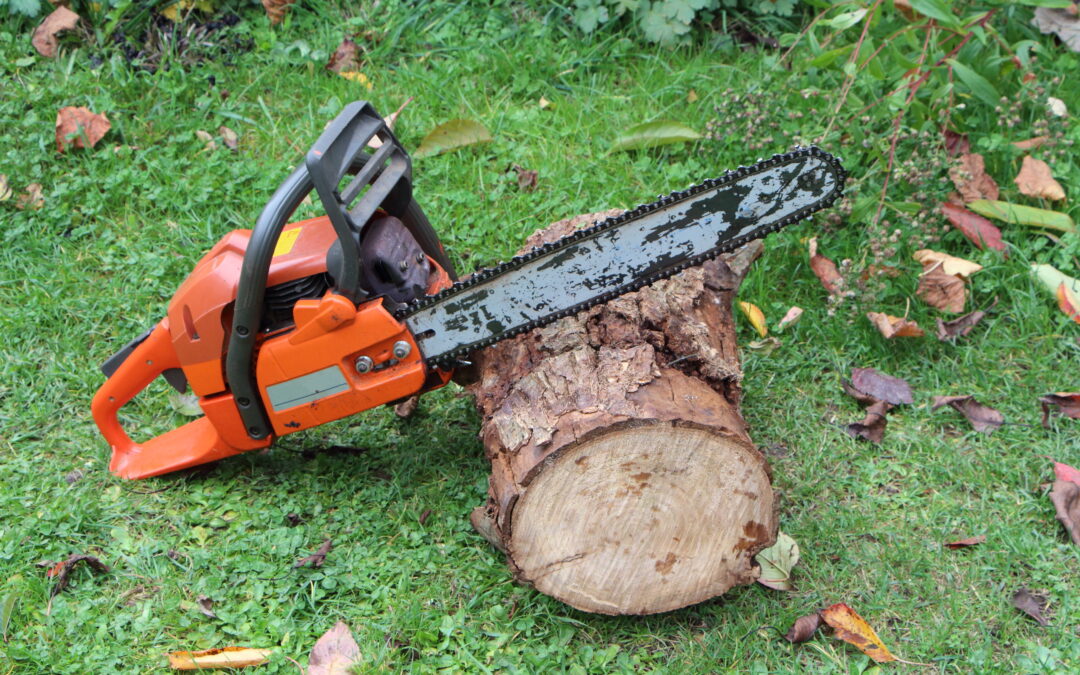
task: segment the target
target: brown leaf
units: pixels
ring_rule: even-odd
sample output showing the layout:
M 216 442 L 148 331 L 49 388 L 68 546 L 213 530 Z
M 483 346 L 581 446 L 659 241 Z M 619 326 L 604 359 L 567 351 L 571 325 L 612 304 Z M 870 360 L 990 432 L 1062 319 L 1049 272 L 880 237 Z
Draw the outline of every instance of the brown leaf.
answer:
M 34 30 L 31 42 L 34 48 L 43 56 L 53 59 L 57 53 L 58 44 L 56 36 L 61 32 L 74 29 L 80 20 L 80 16 L 66 7 L 60 6 L 47 16 Z
M 946 129 L 943 134 L 943 144 L 949 157 L 955 157 L 964 155 L 970 152 L 970 143 L 967 134 L 963 134 Z
M 951 549 L 957 549 L 970 547 L 979 545 L 986 541 L 986 535 L 979 535 L 955 541 L 944 544 L 945 547 Z
M 209 618 L 218 619 L 217 615 L 212 611 L 212 607 L 215 601 L 206 595 L 199 595 L 196 600 L 200 612 Z
M 851 608 L 842 602 L 821 610 L 820 614 L 823 620 L 835 630 L 835 636 L 853 645 L 876 662 L 881 663 L 895 661 L 896 657 L 889 652 L 875 632 L 866 621 Z
M 0 202 L 7 201 L 12 196 L 13 192 L 6 175 L 0 173 Z
M 339 73 L 341 72 L 362 71 L 363 62 L 361 57 L 362 51 L 358 44 L 348 37 L 345 37 L 335 51 L 330 57 L 325 67 L 328 70 Z
M 966 302 L 966 287 L 964 281 L 958 276 L 946 273 L 942 266 L 934 265 L 920 276 L 916 295 L 930 306 L 943 311 L 954 313 L 959 313 L 964 310 Z
M 85 107 L 70 107 L 61 108 L 58 113 L 55 128 L 55 136 L 58 151 L 62 153 L 70 146 L 76 149 L 88 147 L 92 149 L 111 128 L 111 123 L 104 114 L 95 114 Z
M 261 0 L 263 6 L 266 11 L 271 26 L 279 24 L 283 21 L 284 17 L 294 0 Z
M 964 396 L 935 396 L 930 409 L 935 410 L 944 406 L 949 405 L 966 417 L 976 431 L 983 433 L 991 433 L 1004 424 L 1004 417 L 999 411 L 979 403 L 970 395 Z
M 1049 622 L 1043 615 L 1048 603 L 1046 598 L 1040 595 L 1033 594 L 1025 588 L 1021 588 L 1012 596 L 1012 602 L 1013 606 L 1026 614 L 1042 626 L 1048 626 Z
M 1042 408 L 1043 414 L 1042 423 L 1044 427 L 1048 426 L 1048 420 L 1053 408 L 1057 408 L 1058 413 L 1073 419 L 1080 419 L 1080 393 L 1073 393 L 1059 392 L 1045 395 L 1039 398 Z
M 1065 193 L 1061 185 L 1053 178 L 1051 170 L 1048 164 L 1042 160 L 1036 159 L 1029 155 L 1024 157 L 1021 169 L 1015 179 L 1017 185 L 1021 193 L 1027 196 L 1052 200 L 1061 200 L 1065 198 Z
M 913 404 L 913 395 L 909 384 L 903 379 L 889 376 L 872 368 L 853 368 L 851 375 L 851 385 L 855 390 L 873 398 L 868 402 L 883 401 L 892 405 Z
M 309 660 L 307 675 L 350 675 L 360 656 L 360 652 L 348 626 L 343 622 L 339 621 L 316 642 L 312 650 Z
M 921 337 L 925 335 L 924 331 L 913 321 L 903 318 L 876 312 L 868 312 L 867 317 L 886 339 L 890 339 L 894 337 Z
M 1047 136 L 1037 136 L 1026 140 L 1013 142 L 1012 145 L 1018 149 L 1023 150 L 1029 150 L 1036 149 L 1044 145 L 1048 141 L 1049 137 Z
M 828 293 L 833 294 L 837 293 L 843 284 L 843 280 L 836 265 L 829 259 L 819 254 L 817 248 L 817 238 L 810 238 L 809 245 L 810 267 Z
M 819 628 L 822 622 L 821 616 L 816 612 L 798 618 L 789 630 L 784 636 L 787 641 L 794 644 L 805 642 L 809 640 L 816 632 Z
M 1058 462 L 1055 462 L 1053 467 L 1056 479 L 1059 480 L 1072 482 L 1080 486 L 1080 471 L 1066 464 Z
M 941 267 L 948 274 L 966 278 L 981 270 L 982 266 L 971 261 L 929 249 L 919 249 L 913 255 L 914 259 L 922 264 L 925 272 L 934 267 Z
M 971 331 L 986 315 L 986 311 L 980 310 L 975 310 L 956 319 L 948 321 L 942 321 L 940 318 L 936 319 L 937 329 L 937 338 L 942 341 L 947 341 L 959 337 L 966 337 Z M 987 310 L 992 309 L 997 303 L 997 297 Z
M 956 204 L 943 203 L 940 208 L 952 225 L 957 229 L 979 249 L 988 248 L 1001 251 L 1005 251 L 1007 247 L 1003 241 L 1001 231 L 990 220 Z
M 314 554 L 302 558 L 296 561 L 294 565 L 296 568 L 309 565 L 317 568 L 323 565 L 327 555 L 333 547 L 331 539 L 327 539 Z
M 864 419 L 860 422 L 851 423 L 845 427 L 845 431 L 852 437 L 864 439 L 877 444 L 882 442 L 887 422 L 886 415 L 892 407 L 888 402 L 876 401 L 866 408 Z
M 1053 32 L 1070 49 L 1075 52 L 1080 52 L 1080 21 L 1075 13 L 1071 13 L 1068 9 L 1056 9 L 1044 7 L 1036 7 L 1034 14 L 1034 18 L 1032 22 L 1042 33 L 1047 34 Z M 1073 10 L 1077 6 L 1073 5 Z
M 54 565 L 47 573 L 47 577 L 56 577 L 56 582 L 50 592 L 50 596 L 54 596 L 65 589 L 69 583 L 72 570 L 81 562 L 85 562 L 95 571 L 102 573 L 107 573 L 110 571 L 108 566 L 103 563 L 96 557 L 82 554 L 73 554 L 63 561 Z
M 516 164 L 511 167 L 517 174 L 517 182 L 520 190 L 528 192 L 534 191 L 537 185 L 538 172 L 534 170 L 528 170 Z
M 415 412 L 418 407 L 419 401 L 419 396 L 411 396 L 394 407 L 394 411 L 397 417 L 404 419 L 408 418 Z
M 1053 484 L 1049 497 L 1056 510 L 1056 517 L 1062 524 L 1075 545 L 1080 546 L 1080 487 L 1077 483 L 1059 478 Z
M 237 668 L 260 665 L 267 662 L 272 652 L 270 649 L 256 649 L 240 647 L 226 647 L 199 651 L 179 651 L 166 654 L 171 669 L 178 670 L 214 669 Z
M 217 147 L 216 141 L 214 141 L 213 137 L 209 132 L 200 129 L 195 132 L 196 137 L 202 142 L 205 143 L 206 150 L 215 150 Z
M 949 175 L 965 203 L 979 199 L 998 200 L 999 189 L 993 178 L 986 174 L 983 157 L 977 153 L 964 153 L 959 158 L 959 162 L 949 169 Z
M 221 137 L 224 144 L 229 150 L 237 150 L 238 146 L 239 138 L 236 132 L 226 126 L 220 126 L 218 132 Z
M 42 189 L 42 185 L 38 183 L 32 183 L 26 187 L 26 192 L 19 194 L 16 200 L 16 208 L 23 210 L 36 210 L 41 209 L 44 205 L 44 199 Z

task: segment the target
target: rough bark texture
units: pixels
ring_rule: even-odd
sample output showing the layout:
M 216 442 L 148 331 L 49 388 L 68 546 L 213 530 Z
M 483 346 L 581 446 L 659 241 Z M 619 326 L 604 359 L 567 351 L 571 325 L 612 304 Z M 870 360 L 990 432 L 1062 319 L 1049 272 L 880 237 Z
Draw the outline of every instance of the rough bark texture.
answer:
M 478 353 L 469 389 L 483 418 L 481 437 L 492 466 L 488 503 L 472 513 L 473 526 L 506 555 L 516 578 L 579 609 L 608 614 L 646 614 L 672 610 L 718 596 L 734 585 L 752 582 L 757 572 L 752 556 L 774 541 L 777 527 L 769 470 L 763 456 L 753 447 L 738 409 L 740 372 L 731 307 L 732 299 L 750 264 L 763 249 L 756 241 L 737 252 Z M 523 251 L 617 212 L 612 211 L 561 221 L 531 236 Z

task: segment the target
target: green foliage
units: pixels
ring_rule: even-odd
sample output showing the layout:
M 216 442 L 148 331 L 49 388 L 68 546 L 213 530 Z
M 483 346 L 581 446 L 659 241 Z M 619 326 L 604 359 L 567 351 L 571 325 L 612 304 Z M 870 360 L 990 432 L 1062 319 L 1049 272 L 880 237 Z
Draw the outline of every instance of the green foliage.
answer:
M 792 15 L 799 0 L 575 0 L 573 19 L 576 26 L 586 33 L 592 33 L 608 23 L 624 23 L 633 26 L 650 42 L 666 45 L 672 45 L 685 42 L 694 27 L 707 25 L 723 10 L 733 10 L 757 16 L 774 16 L 788 17 Z

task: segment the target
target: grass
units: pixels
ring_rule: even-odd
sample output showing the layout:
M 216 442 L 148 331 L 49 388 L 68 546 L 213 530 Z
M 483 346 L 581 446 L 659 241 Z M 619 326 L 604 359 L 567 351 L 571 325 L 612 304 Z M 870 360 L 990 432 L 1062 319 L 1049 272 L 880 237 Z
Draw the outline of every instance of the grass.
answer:
M 764 151 L 746 151 L 741 137 L 643 153 L 608 154 L 613 138 L 631 124 L 667 116 L 704 129 L 729 90 L 757 95 L 774 112 L 803 111 L 809 118 L 783 121 L 787 131 L 814 132 L 804 87 L 839 88 L 818 70 L 775 71 L 769 54 L 650 49 L 619 33 L 582 40 L 552 14 L 515 5 L 486 10 L 464 6 L 391 6 L 368 15 L 298 9 L 286 27 L 272 31 L 253 13 L 231 30 L 254 49 L 194 65 L 143 73 L 106 49 L 96 69 L 85 46 L 53 60 L 30 59 L 26 27 L 1 29 L 0 168 L 17 192 L 33 181 L 44 185 L 45 208 L 26 212 L 1 202 L 0 331 L 4 346 L 0 385 L 0 596 L 17 598 L 0 654 L 0 673 L 148 672 L 161 668 L 163 652 L 235 644 L 276 649 L 267 672 L 293 672 L 319 635 L 341 618 L 352 626 L 363 655 L 363 672 L 868 672 L 867 658 L 824 636 L 794 648 L 778 637 L 798 615 L 844 600 L 870 621 L 893 652 L 945 672 L 1075 672 L 1080 666 L 1075 583 L 1080 564 L 1045 495 L 1049 457 L 1080 464 L 1080 427 L 1069 419 L 1038 427 L 1037 395 L 1077 388 L 1078 331 L 1028 279 L 1027 263 L 1057 255 L 1032 233 L 1009 231 L 1010 257 L 976 252 L 955 232 L 934 246 L 987 266 L 974 280 L 973 303 L 998 306 L 968 339 L 951 346 L 933 339 L 885 342 L 860 315 L 866 309 L 905 313 L 930 327 L 937 313 L 914 299 L 915 264 L 903 256 L 891 261 L 904 271 L 864 308 L 849 301 L 833 314 L 807 264 L 804 239 L 819 232 L 826 254 L 859 260 L 869 244 L 864 219 L 840 227 L 805 224 L 774 236 L 741 292 L 774 321 L 793 303 L 807 312 L 772 354 L 745 351 L 745 415 L 773 466 L 783 528 L 803 547 L 796 593 L 782 594 L 754 586 L 735 589 L 716 601 L 661 616 L 619 619 L 587 615 L 512 583 L 501 556 L 471 531 L 466 514 L 486 497 L 487 471 L 470 402 L 454 387 L 426 396 L 408 421 L 383 409 L 283 439 L 271 452 L 243 455 L 194 472 L 131 484 L 107 474 L 107 451 L 89 416 L 89 399 L 102 380 L 96 365 L 163 315 L 169 296 L 205 250 L 231 229 L 250 226 L 268 195 L 344 102 L 367 97 L 386 113 L 413 95 L 397 129 L 409 148 L 436 124 L 458 116 L 482 120 L 497 139 L 484 147 L 415 161 L 416 192 L 461 270 L 507 258 L 534 228 L 565 216 L 635 203 L 786 147 L 779 137 Z M 852 440 L 838 427 L 861 416 L 839 384 L 853 366 L 872 366 L 910 381 L 917 404 L 896 410 L 880 447 Z M 114 128 L 96 150 L 58 155 L 52 138 L 55 111 L 68 104 L 108 113 Z M 370 92 L 321 68 L 349 25 L 384 36 L 369 57 Z M 954 411 L 929 411 L 931 395 L 971 393 L 1013 421 L 989 437 L 973 433 Z M 1004 186 L 1013 162 L 990 108 L 971 105 L 964 122 Z M 107 576 L 79 569 L 69 589 L 49 600 L 51 582 L 34 563 L 93 553 L 113 568 Z M 161 385 L 130 412 L 130 422 L 155 433 L 180 423 Z M 1042 590 L 1051 600 L 1052 626 L 1040 628 L 1008 605 L 1019 586 Z M 855 171 L 860 195 L 880 190 L 880 165 L 853 142 L 835 147 Z M 224 125 L 241 134 L 240 151 L 208 150 L 194 133 Z M 328 537 L 336 545 L 322 569 L 290 568 Z M 864 133 L 880 146 L 893 116 L 876 108 Z M 513 163 L 540 172 L 536 192 L 518 191 Z M 942 541 L 987 534 L 987 543 L 970 551 L 944 551 Z M 1055 167 L 1070 194 L 1080 182 L 1075 163 Z M 1063 85 L 1052 93 L 1080 111 L 1080 96 Z M 1077 65 L 1074 57 L 1044 58 L 1048 71 Z M 214 599 L 215 620 L 197 611 L 201 595 Z M 915 188 L 898 182 L 889 199 L 902 203 Z M 944 193 L 944 166 L 933 166 L 933 191 Z

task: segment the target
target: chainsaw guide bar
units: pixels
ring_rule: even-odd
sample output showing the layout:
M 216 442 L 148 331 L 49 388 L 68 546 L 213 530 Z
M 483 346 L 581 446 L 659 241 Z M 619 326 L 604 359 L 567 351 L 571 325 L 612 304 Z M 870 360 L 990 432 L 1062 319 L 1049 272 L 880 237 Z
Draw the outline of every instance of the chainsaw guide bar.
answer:
M 749 167 L 742 167 L 682 191 L 672 193 L 527 252 L 497 266 L 483 270 L 438 293 L 415 301 L 395 314 L 413 333 L 428 365 L 448 370 L 464 363 L 469 353 L 572 315 L 665 278 L 783 228 L 831 205 L 842 193 L 846 174 L 837 158 L 815 146 L 777 155 Z

